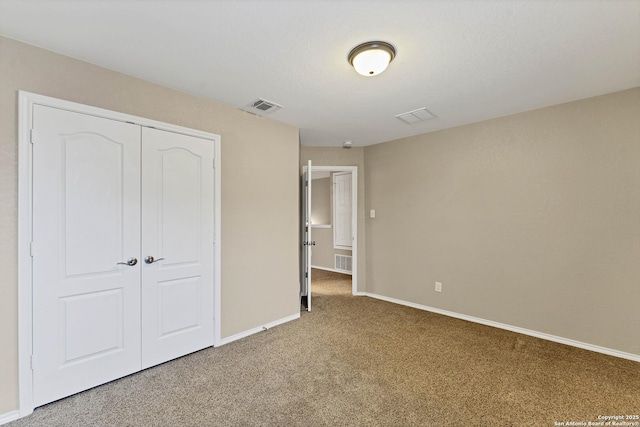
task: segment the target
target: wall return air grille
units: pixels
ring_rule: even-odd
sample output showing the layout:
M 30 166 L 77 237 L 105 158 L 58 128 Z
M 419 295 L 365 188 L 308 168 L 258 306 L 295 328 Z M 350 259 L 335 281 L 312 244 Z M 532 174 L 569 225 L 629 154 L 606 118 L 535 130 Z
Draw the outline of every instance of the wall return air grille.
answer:
M 349 274 L 353 273 L 352 272 L 352 256 L 343 255 L 335 254 L 335 261 L 334 266 L 335 270 Z

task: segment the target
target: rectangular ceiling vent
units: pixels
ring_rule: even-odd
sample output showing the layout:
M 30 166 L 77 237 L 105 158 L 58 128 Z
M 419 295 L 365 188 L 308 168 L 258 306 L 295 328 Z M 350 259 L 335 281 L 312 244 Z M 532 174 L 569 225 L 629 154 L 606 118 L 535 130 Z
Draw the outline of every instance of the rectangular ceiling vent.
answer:
M 397 115 L 395 117 L 403 121 L 408 124 L 411 124 L 436 118 L 436 116 L 423 107 L 423 108 L 418 109 Z
M 263 99 L 259 98 L 259 99 L 253 102 L 247 106 L 244 110 L 248 112 L 262 114 L 270 114 L 278 110 L 283 108 L 282 106 L 273 102 Z

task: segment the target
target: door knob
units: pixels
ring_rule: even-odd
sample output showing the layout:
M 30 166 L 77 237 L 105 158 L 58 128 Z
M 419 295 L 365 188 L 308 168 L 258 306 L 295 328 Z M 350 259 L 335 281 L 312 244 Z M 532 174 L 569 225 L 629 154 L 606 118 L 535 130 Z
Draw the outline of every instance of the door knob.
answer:
M 134 266 L 136 265 L 138 261 L 137 260 L 135 257 L 131 257 L 133 258 L 129 258 L 126 262 L 119 262 L 116 264 L 121 264 L 125 265 Z
M 158 258 L 156 259 L 152 256 L 149 256 L 145 257 L 145 263 L 150 264 L 151 264 L 158 261 L 163 260 L 165 259 L 163 258 Z

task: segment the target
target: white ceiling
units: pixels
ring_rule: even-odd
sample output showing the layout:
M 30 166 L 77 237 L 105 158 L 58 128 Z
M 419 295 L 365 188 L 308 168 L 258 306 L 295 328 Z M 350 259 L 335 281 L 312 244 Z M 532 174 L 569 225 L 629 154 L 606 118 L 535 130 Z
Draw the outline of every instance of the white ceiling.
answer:
M 340 146 L 347 139 L 355 146 L 363 146 L 634 87 L 640 86 L 640 1 L 445 1 L 217 0 L 127 0 L 0 0 L 0 34 L 121 72 L 240 108 L 260 97 L 285 106 L 268 117 L 300 128 L 302 144 L 313 146 Z M 384 40 L 396 46 L 397 56 L 384 74 L 370 78 L 358 75 L 346 61 L 352 47 L 369 40 Z M 438 118 L 410 125 L 396 119 L 394 115 L 425 107 Z

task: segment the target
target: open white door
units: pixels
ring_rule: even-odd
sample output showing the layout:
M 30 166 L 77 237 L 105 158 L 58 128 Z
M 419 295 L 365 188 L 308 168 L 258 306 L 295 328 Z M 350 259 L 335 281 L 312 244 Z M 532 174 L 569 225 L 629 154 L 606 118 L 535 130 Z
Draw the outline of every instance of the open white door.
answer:
M 311 311 L 311 246 L 313 245 L 311 233 L 311 193 L 312 189 L 311 170 L 312 163 L 309 159 L 306 170 L 303 172 L 301 185 L 302 197 L 301 239 L 302 245 L 301 268 L 301 298 L 302 304 L 306 307 L 307 311 Z

